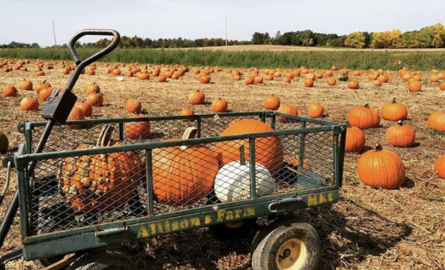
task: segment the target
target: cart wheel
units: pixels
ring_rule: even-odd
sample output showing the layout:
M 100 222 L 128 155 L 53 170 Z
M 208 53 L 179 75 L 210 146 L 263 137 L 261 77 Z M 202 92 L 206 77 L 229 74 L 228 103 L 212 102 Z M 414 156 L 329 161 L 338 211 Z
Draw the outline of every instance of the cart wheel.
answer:
M 135 270 L 134 264 L 129 257 L 122 253 L 115 251 L 109 250 L 99 249 L 97 250 L 93 250 L 85 254 L 77 259 L 67 270 L 123 270 Z
M 210 230 L 217 239 L 222 240 L 226 240 L 248 236 L 252 232 L 256 231 L 257 227 L 257 218 L 248 219 L 234 222 L 229 222 L 222 224 L 209 226 Z
M 274 269 L 283 270 L 310 270 L 317 269 L 320 256 L 320 241 L 316 230 L 308 223 L 297 220 L 286 221 L 285 219 L 274 223 L 260 231 L 258 233 L 253 242 L 251 251 L 252 267 L 255 270 L 270 270 Z
M 59 262 L 60 262 L 65 259 L 65 257 L 64 255 L 61 255 L 57 256 L 45 258 L 42 258 L 35 261 L 35 263 L 39 266 L 43 267 L 47 267 Z

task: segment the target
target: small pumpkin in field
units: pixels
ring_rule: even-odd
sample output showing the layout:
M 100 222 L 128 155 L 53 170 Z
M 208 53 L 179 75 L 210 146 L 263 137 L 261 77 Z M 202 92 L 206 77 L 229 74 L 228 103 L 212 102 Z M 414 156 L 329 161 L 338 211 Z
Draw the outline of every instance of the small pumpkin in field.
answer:
M 16 97 L 18 94 L 18 92 L 14 85 L 6 85 L 3 89 L 3 96 L 8 97 Z
M 189 93 L 188 97 L 189 103 L 193 105 L 204 104 L 205 102 L 205 95 L 202 91 L 198 90 L 193 90 Z
M 411 127 L 407 125 L 403 125 L 402 121 L 398 121 L 397 125 L 389 127 L 386 131 L 386 137 L 388 142 L 392 145 L 396 147 L 409 147 L 413 145 L 415 140 L 415 130 Z
M 142 106 L 141 102 L 139 100 L 132 98 L 131 98 L 127 100 L 125 107 L 127 112 L 132 113 L 139 114 L 141 112 Z
M 195 203 L 203 198 L 213 190 L 214 180 L 219 168 L 215 153 L 204 145 L 190 145 L 186 146 L 176 146 L 153 149 L 152 157 L 153 179 L 153 194 L 156 201 L 170 205 L 190 205 Z
M 38 110 L 39 106 L 39 102 L 38 102 L 37 98 L 36 98 L 32 96 L 27 96 L 22 99 L 20 105 L 21 110 Z
M 436 112 L 431 113 L 429 117 L 428 118 L 427 123 L 428 127 L 432 128 L 438 131 L 445 132 L 445 113 L 443 112 L 436 111 Z
M 86 102 L 81 102 L 83 103 L 76 104 L 75 106 L 80 108 L 84 113 L 84 116 L 87 117 L 91 116 L 93 111 L 93 109 L 92 105 Z
M 438 176 L 445 179 L 445 154 L 444 154 L 437 159 L 434 164 L 434 169 Z
M 218 98 L 213 101 L 211 105 L 211 110 L 214 112 L 226 112 L 228 109 L 228 103 L 225 99 L 221 98 Z
M 179 115 L 181 116 L 185 116 L 194 115 L 194 110 L 192 109 L 187 108 L 183 108 L 183 110 L 182 108 Z M 190 119 L 185 119 L 182 121 L 186 122 L 191 120 Z
M 277 111 L 277 112 L 287 114 L 298 116 L 298 111 L 296 107 L 292 105 L 286 104 L 282 105 L 281 105 Z M 289 118 L 284 116 L 277 116 L 277 119 L 278 121 L 283 123 L 294 122 L 294 119 Z
M 87 96 L 87 103 L 91 104 L 93 106 L 99 107 L 103 105 L 104 99 L 102 94 L 100 93 L 92 93 Z
M 314 85 L 314 80 L 310 79 L 307 79 L 307 77 L 304 81 L 304 86 L 307 87 L 313 87 Z
M 42 101 L 46 101 L 51 94 L 52 94 L 53 90 L 53 88 L 52 87 L 48 87 L 43 89 L 39 92 L 39 96 Z
M 280 101 L 279 97 L 274 95 L 269 95 L 271 96 L 268 96 L 264 99 L 263 104 L 264 108 L 268 110 L 277 110 L 280 106 Z
M 67 121 L 78 120 L 83 120 L 85 119 L 85 115 L 82 109 L 78 107 L 74 106 L 76 107 L 73 107 L 67 119 Z M 71 129 L 78 129 L 82 127 L 82 125 L 66 125 L 66 128 Z
M 19 89 L 22 90 L 32 90 L 33 88 L 33 83 L 29 80 L 23 79 L 25 80 L 22 80 L 19 84 Z
M 378 144 L 375 150 L 370 150 L 360 156 L 357 165 L 357 171 L 359 178 L 364 185 L 386 189 L 395 189 L 400 187 L 405 182 L 405 167 L 401 158 L 394 152 L 387 150 L 383 150 L 381 146 Z
M 318 118 L 322 117 L 324 112 L 324 108 L 321 104 L 317 103 L 314 103 L 309 106 L 308 113 L 309 117 L 314 118 Z
M 100 93 L 100 88 L 94 81 L 94 83 L 87 85 L 86 90 L 87 95 L 94 93 Z
M 52 87 L 52 85 L 48 82 L 45 80 L 41 82 L 38 82 L 35 87 L 35 92 L 36 90 L 37 94 L 39 94 L 41 90 L 45 88 Z
M 422 82 L 420 81 L 414 80 L 410 80 L 408 83 L 408 90 L 411 92 L 417 92 L 421 91 L 422 87 Z
M 59 183 L 65 199 L 69 202 L 71 207 L 77 211 L 88 212 L 94 214 L 102 212 L 114 211 L 123 208 L 128 201 L 133 197 L 140 180 L 143 176 L 144 169 L 144 165 L 139 156 L 135 153 L 131 151 L 115 152 L 105 154 L 87 155 L 66 158 L 61 162 L 60 167 L 57 173 L 57 179 Z M 80 145 L 75 149 L 88 149 L 98 147 L 104 147 L 121 144 L 110 139 L 114 127 L 106 126 L 101 132 L 95 146 L 91 145 Z
M 357 127 L 351 127 L 349 123 L 347 123 L 347 128 L 345 144 L 345 152 L 350 152 L 354 153 L 357 152 L 361 152 L 364 148 L 366 141 L 365 137 L 365 133 L 360 129 Z
M 336 79 L 333 77 L 332 77 L 328 79 L 327 82 L 329 86 L 335 86 L 336 84 Z
M 355 80 L 350 80 L 352 81 L 349 81 L 347 85 L 349 89 L 358 89 L 359 87 L 359 82 Z
M 394 97 L 392 101 L 392 102 L 384 104 L 382 108 L 381 109 L 381 115 L 383 119 L 390 121 L 394 121 L 405 120 L 407 117 L 408 112 L 406 107 L 403 103 L 397 102 L 396 98 Z
M 358 106 L 354 108 L 349 111 L 347 119 L 351 126 L 356 126 L 362 129 L 372 128 L 379 127 L 380 123 L 380 118 L 379 114 L 366 103 L 364 106 Z
M 5 154 L 7 151 L 9 147 L 9 143 L 8 139 L 6 135 L 0 131 L 0 152 L 1 154 Z
M 255 139 L 255 161 L 260 164 L 266 167 L 273 176 L 281 167 L 283 160 L 283 146 L 280 139 L 277 137 L 262 137 Z M 217 154 L 220 165 L 224 165 L 234 161 L 239 160 L 240 154 L 240 146 L 245 147 L 245 157 L 248 161 L 250 156 L 249 151 L 249 139 L 244 139 L 242 140 L 225 141 L 217 142 L 214 147 L 214 150 Z M 224 136 L 263 132 L 270 132 L 274 130 L 271 127 L 262 121 L 250 119 L 243 119 L 231 124 L 219 135 Z
M 148 136 L 150 134 L 150 130 L 151 126 L 149 121 L 139 120 L 140 121 L 132 122 L 126 122 L 124 126 L 124 135 L 129 138 L 132 139 L 144 138 Z M 134 115 L 131 117 L 135 118 L 144 117 L 144 115 Z

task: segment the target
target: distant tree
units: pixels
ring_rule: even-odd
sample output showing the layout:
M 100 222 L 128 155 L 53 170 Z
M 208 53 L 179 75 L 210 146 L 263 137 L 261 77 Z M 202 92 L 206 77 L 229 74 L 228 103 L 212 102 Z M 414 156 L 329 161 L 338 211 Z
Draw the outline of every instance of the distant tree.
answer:
M 394 29 L 396 30 L 389 31 L 385 31 L 383 34 L 383 35 L 385 42 L 385 48 L 401 48 L 402 46 L 401 31 L 398 29 Z
M 345 43 L 344 41 L 344 46 L 348 47 L 361 49 L 362 48 L 365 46 L 365 37 L 363 33 L 359 32 L 351 32 L 346 38 Z
M 371 42 L 370 47 L 373 48 L 384 48 L 385 46 L 385 42 L 384 33 L 382 32 L 376 32 L 371 34 Z
M 255 32 L 252 37 L 252 43 L 255 44 L 265 44 L 269 43 L 270 39 L 270 37 L 268 33 L 263 33 Z

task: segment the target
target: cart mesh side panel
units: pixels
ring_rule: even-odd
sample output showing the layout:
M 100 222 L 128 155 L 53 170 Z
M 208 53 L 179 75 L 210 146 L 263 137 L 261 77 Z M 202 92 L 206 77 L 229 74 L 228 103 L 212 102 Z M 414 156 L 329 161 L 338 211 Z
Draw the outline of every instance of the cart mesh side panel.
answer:
M 55 127 L 47 142 L 42 159 L 38 161 L 33 176 L 25 179 L 28 184 L 26 191 L 29 235 L 37 235 L 87 226 L 145 217 L 157 217 L 179 211 L 203 206 L 245 201 L 268 196 L 272 199 L 279 195 L 335 186 L 333 130 L 306 131 L 323 125 L 300 120 L 280 122 L 270 118 L 263 119 L 269 125 L 274 125 L 277 134 L 257 137 L 246 134 L 230 141 L 219 135 L 227 128 L 244 119 L 262 119 L 257 115 L 235 115 L 237 116 L 206 117 L 191 121 L 180 119 L 145 120 L 141 119 L 130 122 L 126 119 L 87 122 L 79 129 L 71 129 L 64 126 Z M 115 128 L 112 141 L 113 151 L 100 151 L 107 146 L 96 147 L 97 138 L 107 123 Z M 32 127 L 32 137 L 26 137 L 29 150 L 35 147 L 44 128 L 41 124 Z M 196 128 L 195 143 L 187 143 L 184 131 L 191 127 Z

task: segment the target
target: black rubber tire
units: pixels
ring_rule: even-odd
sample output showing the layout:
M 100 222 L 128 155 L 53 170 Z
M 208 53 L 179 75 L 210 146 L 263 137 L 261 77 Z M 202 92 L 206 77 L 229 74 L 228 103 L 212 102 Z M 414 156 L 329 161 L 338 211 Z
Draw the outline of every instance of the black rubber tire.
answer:
M 241 221 L 231 223 L 227 223 L 209 226 L 210 230 L 215 237 L 215 238 L 219 240 L 224 241 L 237 238 L 248 237 L 252 235 L 256 231 L 258 226 L 257 223 L 257 218 L 250 219 L 246 219 Z
M 320 242 L 318 234 L 311 224 L 296 219 L 288 220 L 279 220 L 264 228 L 258 232 L 252 244 L 251 257 L 253 270 L 297 270 L 311 270 L 318 269 L 318 264 L 320 257 Z
M 135 270 L 134 264 L 130 258 L 124 254 L 116 251 L 102 249 L 98 249 L 86 253 L 77 259 L 67 270 L 130 270 Z

